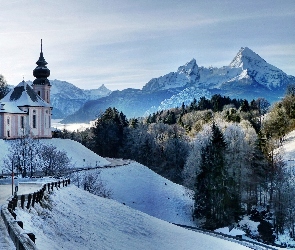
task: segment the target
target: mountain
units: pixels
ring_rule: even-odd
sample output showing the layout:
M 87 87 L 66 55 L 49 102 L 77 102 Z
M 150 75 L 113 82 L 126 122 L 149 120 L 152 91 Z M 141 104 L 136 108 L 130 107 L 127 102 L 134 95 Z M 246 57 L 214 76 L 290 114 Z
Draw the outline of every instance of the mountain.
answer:
M 224 66 L 220 68 L 214 67 L 199 67 L 194 59 L 182 66 L 180 66 L 176 72 L 171 72 L 163 76 L 151 79 L 141 90 L 135 89 L 127 89 L 120 91 L 114 91 L 111 94 L 100 99 L 86 102 L 83 107 L 73 114 L 65 118 L 63 122 L 67 123 L 76 122 L 83 122 L 95 119 L 95 117 L 109 107 L 115 107 L 129 118 L 143 116 L 155 111 L 176 107 L 180 107 L 182 103 L 189 104 L 194 98 L 199 99 L 200 95 L 209 98 L 214 94 L 218 94 L 231 97 L 232 98 L 253 100 L 263 96 L 270 102 L 278 101 L 284 94 L 288 84 L 295 84 L 295 77 L 288 75 L 276 67 L 268 63 L 257 54 L 250 49 L 246 47 L 240 49 L 228 66 Z
M 97 89 L 85 90 L 79 88 L 72 84 L 65 81 L 55 80 L 50 81 L 52 86 L 51 89 L 51 103 L 53 107 L 53 118 L 63 118 L 75 112 L 81 108 L 87 101 L 92 100 L 96 100 L 103 97 L 108 95 L 112 92 L 103 85 Z

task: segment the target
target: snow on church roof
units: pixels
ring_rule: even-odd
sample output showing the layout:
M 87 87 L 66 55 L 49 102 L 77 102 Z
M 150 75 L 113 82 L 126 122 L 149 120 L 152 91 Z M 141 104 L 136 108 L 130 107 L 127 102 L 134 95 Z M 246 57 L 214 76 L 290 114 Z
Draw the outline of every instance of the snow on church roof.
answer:
M 26 113 L 22 111 L 17 107 L 51 107 L 51 105 L 43 100 L 37 93 L 35 93 L 31 86 L 24 81 L 22 81 L 4 97 L 1 101 L 1 105 L 3 106 L 0 111 L 1 113 L 5 112 L 14 113 Z

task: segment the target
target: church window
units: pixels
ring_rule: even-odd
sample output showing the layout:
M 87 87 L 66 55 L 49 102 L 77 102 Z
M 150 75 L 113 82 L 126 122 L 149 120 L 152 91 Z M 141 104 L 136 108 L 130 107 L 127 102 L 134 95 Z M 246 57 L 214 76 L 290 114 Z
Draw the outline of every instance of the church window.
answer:
M 10 132 L 11 131 L 7 130 L 7 137 L 10 137 Z
M 23 130 L 24 126 L 24 116 L 21 116 L 21 127 Z
M 7 125 L 10 125 L 10 118 L 8 116 L 7 121 Z
M 36 128 L 36 115 L 34 113 L 33 118 L 33 128 Z
M 38 93 L 39 97 L 41 94 L 41 92 L 39 90 Z

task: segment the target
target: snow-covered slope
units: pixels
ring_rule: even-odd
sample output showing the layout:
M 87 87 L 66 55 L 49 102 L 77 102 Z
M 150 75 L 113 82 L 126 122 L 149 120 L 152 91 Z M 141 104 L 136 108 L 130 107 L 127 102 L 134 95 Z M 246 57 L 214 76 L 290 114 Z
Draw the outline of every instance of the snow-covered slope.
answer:
M 54 192 L 45 208 L 40 207 L 38 204 L 28 212 L 18 208 L 16 211 L 18 218 L 24 222 L 24 230 L 32 232 L 36 235 L 36 242 L 38 249 L 116 249 L 173 249 L 177 250 L 182 249 L 208 249 L 206 250 L 215 249 L 224 250 L 232 249 L 239 250 L 248 248 L 232 242 L 227 241 L 184 229 L 143 213 L 121 204 L 115 201 L 102 198 L 92 195 L 72 185 Z
M 72 167 L 80 168 L 83 167 L 87 167 L 104 166 L 110 164 L 105 158 L 101 157 L 85 147 L 81 144 L 75 141 L 67 139 L 51 138 L 53 139 L 41 139 L 40 142 L 44 144 L 50 144 L 54 146 L 59 150 L 66 152 L 68 157 L 71 159 L 71 163 Z M 12 141 L 4 140 L 0 140 L 0 146 L 1 150 L 0 159 L 0 172 L 4 169 L 3 161 L 5 157 L 9 152 L 9 146 Z
M 157 174 L 148 168 L 136 162 L 132 162 L 128 165 L 115 168 L 102 169 L 101 173 L 101 178 L 103 181 L 112 192 L 112 198 L 133 208 L 163 220 L 174 223 L 191 226 L 195 226 L 192 217 L 193 201 L 191 196 L 192 192 L 186 189 L 182 186 L 174 183 Z
M 168 180 L 157 174 L 148 168 L 138 163 L 131 161 L 130 164 L 113 168 L 106 168 L 100 169 L 101 173 L 100 175 L 107 188 L 112 191 L 112 198 L 131 207 L 161 219 L 171 222 L 190 226 L 194 226 L 191 215 L 192 211 L 193 201 L 191 197 L 191 193 L 182 186 L 176 184 Z M 55 139 L 39 140 L 44 144 L 50 144 L 67 153 L 67 156 L 71 159 L 73 167 L 86 167 L 105 166 L 111 163 L 110 162 L 89 150 L 79 143 L 68 139 Z M 8 152 L 9 141 L 0 140 L 0 146 L 6 155 Z M 3 164 L 3 160 L 0 156 L 0 163 Z M 86 172 L 79 173 L 82 177 Z M 121 161 L 117 160 L 118 164 L 121 165 Z

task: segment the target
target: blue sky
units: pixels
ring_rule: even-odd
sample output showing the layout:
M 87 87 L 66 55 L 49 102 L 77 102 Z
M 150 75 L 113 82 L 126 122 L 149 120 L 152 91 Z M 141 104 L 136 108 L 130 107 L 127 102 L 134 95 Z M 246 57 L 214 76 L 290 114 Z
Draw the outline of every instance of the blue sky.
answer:
M 33 80 L 32 71 L 39 56 L 40 48 L 40 39 L 43 38 L 43 52 L 51 73 L 50 79 L 57 79 L 70 82 L 79 87 L 86 89 L 97 88 L 103 84 L 111 90 L 130 88 L 142 88 L 151 78 L 158 77 L 172 71 L 176 71 L 178 67 L 195 58 L 199 66 L 207 66 L 221 67 L 229 64 L 241 47 L 247 46 L 271 64 L 281 69 L 286 73 L 295 76 L 295 0 L 251 0 L 247 1 L 229 0 L 181 0 L 107 0 L 45 0 L 32 1 L 28 0 L 12 0 L 1 3 L 0 14 L 0 73 L 4 75 L 9 84 L 15 85 L 23 79 L 28 80 Z

